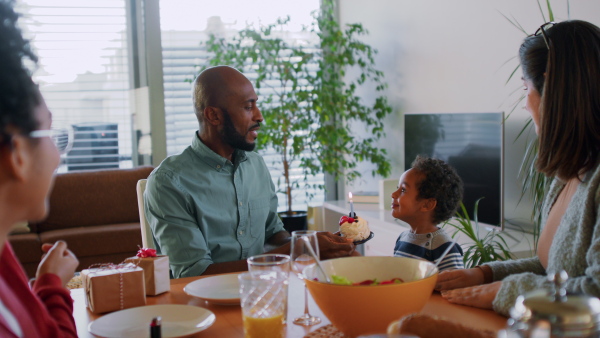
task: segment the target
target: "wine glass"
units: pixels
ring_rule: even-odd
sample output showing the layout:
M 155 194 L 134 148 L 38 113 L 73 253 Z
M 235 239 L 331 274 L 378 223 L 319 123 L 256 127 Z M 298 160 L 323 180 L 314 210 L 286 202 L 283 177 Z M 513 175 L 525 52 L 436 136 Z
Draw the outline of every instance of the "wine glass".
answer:
M 303 280 L 302 272 L 305 267 L 316 262 L 310 253 L 307 245 L 309 242 L 318 258 L 319 252 L 317 237 L 317 232 L 313 230 L 307 230 L 305 231 L 292 231 L 292 238 L 290 254 L 292 270 L 299 278 Z M 305 283 L 304 282 L 305 294 L 305 301 L 304 314 L 300 317 L 294 319 L 293 323 L 298 325 L 309 326 L 317 324 L 321 322 L 321 319 L 310 314 L 308 308 L 308 291 Z

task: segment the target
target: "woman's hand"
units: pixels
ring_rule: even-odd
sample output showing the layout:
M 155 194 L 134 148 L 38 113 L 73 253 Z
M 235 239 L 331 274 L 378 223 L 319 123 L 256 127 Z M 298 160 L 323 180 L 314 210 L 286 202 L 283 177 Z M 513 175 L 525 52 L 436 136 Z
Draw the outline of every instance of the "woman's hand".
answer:
M 326 259 L 342 257 L 353 255 L 355 250 L 355 246 L 352 240 L 329 232 L 317 232 L 317 236 L 319 247 L 320 255 L 321 259 Z
M 444 291 L 441 292 L 442 297 L 452 303 L 487 309 L 493 309 L 493 302 L 503 282 L 499 281 L 493 283 L 464 288 Z
M 53 245 L 46 243 L 42 245 L 42 251 L 46 252 L 39 265 L 36 274 L 36 279 L 46 273 L 52 273 L 57 275 L 61 280 L 64 287 L 74 275 L 74 273 L 79 264 L 78 260 L 72 252 L 67 248 L 67 244 L 63 241 L 58 241 Z
M 469 269 L 459 269 L 441 272 L 438 276 L 438 279 L 436 284 L 435 289 L 439 291 L 444 290 L 448 290 L 473 286 L 483 284 L 484 282 L 484 274 L 480 269 L 476 268 Z

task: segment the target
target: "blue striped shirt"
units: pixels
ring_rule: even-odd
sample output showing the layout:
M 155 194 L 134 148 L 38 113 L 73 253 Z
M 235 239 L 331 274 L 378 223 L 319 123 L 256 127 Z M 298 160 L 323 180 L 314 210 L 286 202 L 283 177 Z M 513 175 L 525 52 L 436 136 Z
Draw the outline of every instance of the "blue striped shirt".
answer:
M 452 242 L 452 239 L 442 228 L 434 232 L 425 234 L 417 234 L 407 231 L 401 233 L 396 242 L 394 250 L 394 256 L 424 259 L 435 263 Z M 439 271 L 454 269 L 460 269 L 464 268 L 463 261 L 463 252 L 458 242 L 450 251 L 439 265 Z

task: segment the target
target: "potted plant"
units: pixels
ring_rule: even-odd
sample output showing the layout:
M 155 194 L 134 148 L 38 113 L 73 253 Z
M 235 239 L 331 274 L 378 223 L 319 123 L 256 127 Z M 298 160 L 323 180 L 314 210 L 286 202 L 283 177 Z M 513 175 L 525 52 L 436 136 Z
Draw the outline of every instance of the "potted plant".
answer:
M 220 65 L 230 65 L 250 75 L 260 98 L 264 124 L 257 144 L 259 149 L 270 148 L 278 154 L 277 165 L 282 168 L 283 181 L 277 182 L 278 190 L 286 195 L 286 211 L 279 215 L 283 217 L 296 215 L 293 205 L 294 191 L 301 190 L 311 199 L 315 190 L 325 189 L 323 185 L 309 182 L 309 177 L 327 172 L 337 178 L 343 176 L 349 182 L 362 175 L 356 168 L 357 162 L 366 161 L 375 164 L 372 174 L 387 176 L 391 170 L 385 150 L 373 145 L 384 135 L 383 118 L 393 111 L 382 94 L 371 105 L 362 101 L 356 90 L 365 85 L 373 86 L 377 92 L 382 92 L 387 86 L 383 79 L 383 73 L 374 68 L 374 55 L 378 52 L 360 41 L 359 37 L 368 33 L 360 24 L 352 24 L 342 28 L 333 17 L 334 5 L 332 0 L 325 0 L 322 5 L 322 12 L 317 15 L 311 29 L 305 30 L 294 40 L 284 38 L 289 18 L 279 19 L 275 24 L 263 25 L 257 28 L 249 26 L 231 39 L 211 35 L 206 45 L 212 56 L 209 66 Z M 366 127 L 361 134 L 354 134 L 349 126 L 356 121 Z M 293 165 L 301 170 L 301 174 L 293 175 L 290 170 Z M 351 68 L 355 76 L 345 73 Z
M 531 217 L 533 222 L 533 252 L 537 252 L 537 244 L 541 231 L 542 206 L 544 198 L 552 180 L 536 170 L 535 164 L 537 160 L 538 146 L 538 139 L 533 130 L 534 126 L 532 118 L 528 117 L 525 124 L 517 136 L 516 140 L 527 135 L 527 148 L 519 170 L 519 176 L 523 182 L 521 192 L 521 200 L 525 195 L 529 194 L 532 199 L 533 205 Z M 554 21 L 554 14 L 549 0 L 545 0 L 548 13 L 548 19 L 547 21 L 540 1 L 538 0 L 538 5 L 543 22 Z M 503 15 L 512 25 L 521 31 L 527 36 L 531 35 L 515 20 Z M 521 106 L 521 102 L 525 99 L 525 95 L 521 93 L 515 102 L 507 118 L 514 112 L 516 108 Z M 511 73 L 506 82 L 507 84 L 517 72 L 520 67 L 519 63 Z M 533 134 L 533 137 L 528 137 Z
M 445 223 L 456 229 L 453 238 L 460 232 L 467 236 L 474 243 L 467 246 L 463 259 L 466 268 L 473 267 L 489 261 L 506 260 L 512 257 L 505 240 L 495 229 L 487 233 L 482 239 L 479 235 L 479 227 L 477 217 L 479 200 L 475 204 L 474 213 L 475 227 L 472 223 L 465 206 L 461 203 L 461 208 L 457 213 L 456 218 Z M 516 138 L 527 136 L 527 148 L 519 170 L 519 175 L 523 182 L 521 193 L 521 198 L 527 194 L 532 197 L 533 201 L 532 219 L 534 223 L 533 230 L 533 252 L 537 251 L 537 242 L 539 238 L 541 226 L 541 208 L 543 200 L 550 183 L 550 179 L 538 172 L 535 167 L 538 143 L 537 136 L 529 137 L 533 132 L 533 122 L 530 116 Z M 527 32 L 517 21 L 502 14 L 512 25 L 528 36 Z M 519 95 L 507 117 L 508 119 L 516 108 L 521 106 L 521 102 L 525 97 L 523 93 Z M 554 21 L 554 15 L 549 0 L 546 0 L 549 21 Z M 507 84 L 517 72 L 521 65 L 517 65 L 510 74 L 506 82 Z M 538 4 L 544 22 L 547 21 L 543 11 L 542 6 L 538 0 Z
M 474 243 L 467 246 L 463 256 L 463 262 L 466 268 L 471 268 L 487 262 L 508 260 L 512 258 L 506 242 L 500 233 L 495 229 L 488 232 L 482 237 L 480 237 L 478 219 L 478 205 L 481 198 L 475 202 L 473 216 L 474 226 L 462 201 L 460 207 L 456 214 L 456 218 L 450 220 L 445 223 L 456 229 L 452 236 L 453 238 L 461 232 Z

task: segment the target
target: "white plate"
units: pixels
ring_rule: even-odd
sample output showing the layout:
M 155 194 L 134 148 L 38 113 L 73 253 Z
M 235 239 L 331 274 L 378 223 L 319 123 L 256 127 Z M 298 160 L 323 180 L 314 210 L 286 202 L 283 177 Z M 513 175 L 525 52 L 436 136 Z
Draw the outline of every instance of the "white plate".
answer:
M 225 275 L 221 275 L 203 278 L 187 284 L 184 288 L 184 292 L 189 295 L 197 297 L 215 304 L 228 305 L 239 304 L 240 302 L 238 274 L 227 274 Z
M 210 311 L 201 307 L 186 305 L 153 305 L 137 307 L 114 312 L 103 316 L 90 323 L 87 330 L 92 334 L 104 337 L 150 337 L 150 323 L 154 317 L 160 316 L 162 320 L 162 337 L 177 337 L 190 335 L 201 331 L 211 326 L 217 317 Z

